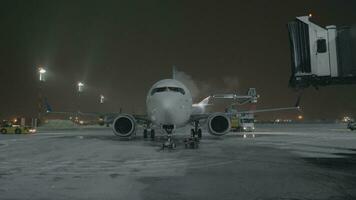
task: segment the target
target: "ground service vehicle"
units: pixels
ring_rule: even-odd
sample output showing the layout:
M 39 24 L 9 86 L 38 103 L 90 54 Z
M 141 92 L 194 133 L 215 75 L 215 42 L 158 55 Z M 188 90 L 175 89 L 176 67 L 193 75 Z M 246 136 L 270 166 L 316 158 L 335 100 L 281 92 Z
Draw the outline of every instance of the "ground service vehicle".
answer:
M 230 117 L 231 126 L 231 130 L 235 131 L 246 132 L 250 132 L 254 131 L 255 127 L 254 126 L 254 118 L 253 114 L 238 114 Z
M 248 114 L 241 114 L 240 117 L 240 128 L 241 130 L 239 131 L 246 131 L 250 132 L 254 131 L 255 127 L 254 126 L 254 115 L 250 113 Z
M 350 121 L 347 126 L 347 128 L 351 130 L 351 131 L 356 130 L 356 122 L 352 122 Z
M 29 127 L 22 126 L 18 125 L 14 125 L 11 123 L 7 122 L 3 122 L 0 127 L 0 133 L 3 134 L 24 134 L 35 133 L 36 131 L 36 129 Z

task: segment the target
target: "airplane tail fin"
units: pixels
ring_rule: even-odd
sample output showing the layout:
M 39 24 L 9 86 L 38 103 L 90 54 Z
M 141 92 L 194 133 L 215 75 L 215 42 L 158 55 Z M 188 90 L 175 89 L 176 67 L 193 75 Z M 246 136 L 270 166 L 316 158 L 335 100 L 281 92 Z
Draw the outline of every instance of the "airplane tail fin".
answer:
M 209 96 L 205 98 L 200 102 L 197 104 L 203 106 L 210 105 L 209 102 L 211 96 Z

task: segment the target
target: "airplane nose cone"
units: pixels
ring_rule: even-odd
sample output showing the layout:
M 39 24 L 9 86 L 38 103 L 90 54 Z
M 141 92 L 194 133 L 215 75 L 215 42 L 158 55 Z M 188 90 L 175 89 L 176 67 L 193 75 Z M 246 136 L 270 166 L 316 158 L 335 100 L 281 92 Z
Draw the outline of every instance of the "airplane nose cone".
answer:
M 173 101 L 175 100 L 166 99 L 165 100 L 161 102 L 161 108 L 162 116 L 166 124 L 169 124 L 174 123 L 174 118 L 176 110 L 175 108 L 176 102 Z
M 148 112 L 153 123 L 159 125 L 174 125 L 179 126 L 185 123 L 190 117 L 189 102 L 185 101 L 183 97 L 174 93 L 170 94 L 168 93 L 163 94 L 163 96 L 156 96 L 148 102 Z

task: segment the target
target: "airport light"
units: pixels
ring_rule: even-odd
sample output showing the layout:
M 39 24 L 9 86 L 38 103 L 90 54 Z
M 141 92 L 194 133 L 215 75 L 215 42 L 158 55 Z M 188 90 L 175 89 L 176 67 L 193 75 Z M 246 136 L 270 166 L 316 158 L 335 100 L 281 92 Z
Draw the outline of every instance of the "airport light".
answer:
M 77 85 L 78 87 L 78 92 L 81 93 L 83 91 L 84 83 L 80 82 L 79 81 Z
M 299 120 L 302 120 L 303 118 L 302 114 L 301 116 L 300 114 L 298 117 Z
M 103 104 L 104 102 L 105 97 L 102 95 L 100 95 L 100 104 Z
M 345 116 L 342 120 L 342 122 L 346 123 L 350 121 L 352 121 L 351 117 L 347 116 Z
M 40 67 L 38 70 L 39 74 L 39 81 L 44 82 L 45 81 L 45 77 L 46 71 L 44 68 Z
M 44 83 L 46 78 L 45 76 L 47 72 L 46 69 L 41 66 L 40 66 L 36 69 L 38 70 L 39 78 L 38 91 L 39 95 L 38 102 L 38 119 L 41 119 L 41 115 L 44 110 L 44 104 L 43 91 Z M 37 122 L 36 123 L 37 125 Z

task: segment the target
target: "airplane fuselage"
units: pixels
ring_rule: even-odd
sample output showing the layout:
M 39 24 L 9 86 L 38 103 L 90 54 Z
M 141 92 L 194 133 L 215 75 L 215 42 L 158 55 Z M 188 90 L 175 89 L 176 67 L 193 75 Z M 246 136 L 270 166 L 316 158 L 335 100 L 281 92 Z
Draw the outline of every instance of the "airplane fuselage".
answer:
M 161 127 L 165 125 L 173 125 L 175 128 L 185 126 L 189 121 L 190 117 L 192 113 L 192 97 L 189 90 L 187 89 L 185 85 L 178 81 L 173 79 L 165 79 L 159 81 L 152 86 L 147 95 L 146 101 L 147 111 L 148 117 L 154 125 Z

